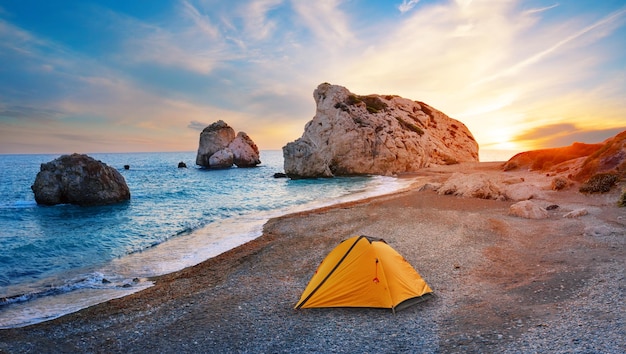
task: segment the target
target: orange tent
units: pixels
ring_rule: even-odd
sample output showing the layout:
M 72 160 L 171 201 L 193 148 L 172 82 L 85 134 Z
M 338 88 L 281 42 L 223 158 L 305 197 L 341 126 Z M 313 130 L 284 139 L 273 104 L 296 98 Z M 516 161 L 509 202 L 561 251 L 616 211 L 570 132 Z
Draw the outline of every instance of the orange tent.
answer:
M 337 307 L 360 307 L 391 308 L 393 312 L 422 301 L 431 296 L 432 291 L 426 283 L 417 272 L 405 259 L 383 240 L 364 236 L 355 236 L 342 242 L 326 256 L 305 289 L 295 308 Z

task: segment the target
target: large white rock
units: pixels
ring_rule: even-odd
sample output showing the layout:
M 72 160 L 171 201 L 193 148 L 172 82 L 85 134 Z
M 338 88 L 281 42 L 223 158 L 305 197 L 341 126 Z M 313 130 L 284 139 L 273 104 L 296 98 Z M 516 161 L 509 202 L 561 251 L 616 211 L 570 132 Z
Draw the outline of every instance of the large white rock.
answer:
M 227 148 L 231 141 L 233 141 L 235 137 L 235 131 L 227 124 L 224 121 L 220 120 L 208 126 L 201 132 L 198 151 L 196 159 L 196 164 L 205 167 L 212 167 L 209 161 L 211 156 L 221 150 Z
M 421 102 L 414 101 L 397 96 L 385 96 L 375 95 L 361 96 L 353 94 L 344 87 L 323 83 L 314 92 L 314 98 L 317 105 L 316 113 L 312 120 L 307 123 L 302 137 L 283 147 L 285 173 L 292 178 L 331 177 L 341 175 L 354 175 L 373 174 L 386 175 L 414 171 L 433 164 L 450 164 L 459 162 L 478 161 L 478 146 L 471 133 L 464 124 Z

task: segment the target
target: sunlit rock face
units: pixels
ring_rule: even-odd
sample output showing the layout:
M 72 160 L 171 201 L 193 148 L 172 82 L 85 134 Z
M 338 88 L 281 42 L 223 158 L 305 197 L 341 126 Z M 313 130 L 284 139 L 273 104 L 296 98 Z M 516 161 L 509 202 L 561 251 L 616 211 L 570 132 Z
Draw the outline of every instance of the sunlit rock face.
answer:
M 283 147 L 284 165 L 285 173 L 291 178 L 307 178 L 373 174 L 386 175 L 415 171 L 421 168 L 437 164 L 449 164 L 472 161 L 478 161 L 478 146 L 472 134 L 464 124 L 423 103 L 392 95 L 374 95 L 360 96 L 352 93 L 344 87 L 323 83 L 314 92 L 314 97 L 317 107 L 315 116 L 306 124 L 303 136 Z
M 259 156 L 259 151 L 257 146 L 248 135 L 244 132 L 239 132 L 233 141 L 229 145 L 230 150 L 233 152 L 233 163 L 238 167 L 253 167 L 261 163 Z
M 122 175 L 115 169 L 84 154 L 73 154 L 71 155 L 64 155 L 50 162 L 42 164 L 31 188 L 33 190 L 36 202 L 43 205 L 72 204 L 84 206 L 106 205 L 125 201 L 130 199 L 130 191 Z
M 614 174 L 620 178 L 626 177 L 626 131 L 623 131 L 599 144 L 574 143 L 570 146 L 529 151 L 517 154 L 504 164 L 503 169 L 507 171 L 525 169 L 566 175 L 572 181 L 583 182 L 597 174 L 604 173 Z
M 258 147 L 246 133 L 240 131 L 236 136 L 234 130 L 227 124 L 224 121 L 220 120 L 205 128 L 200 135 L 199 147 L 196 159 L 196 164 L 203 167 L 215 169 L 230 168 L 234 164 L 240 167 L 254 167 L 261 163 Z

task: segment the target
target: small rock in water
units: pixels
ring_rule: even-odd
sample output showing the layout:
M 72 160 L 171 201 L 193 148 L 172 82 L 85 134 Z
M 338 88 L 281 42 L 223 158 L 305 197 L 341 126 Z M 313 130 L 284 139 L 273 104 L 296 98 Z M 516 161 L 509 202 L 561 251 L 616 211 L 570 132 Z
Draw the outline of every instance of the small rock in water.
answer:
M 181 161 L 181 162 L 178 163 L 178 168 L 187 168 L 187 167 L 186 163 Z
M 131 169 L 130 168 L 130 165 L 124 165 L 124 169 L 127 170 Z

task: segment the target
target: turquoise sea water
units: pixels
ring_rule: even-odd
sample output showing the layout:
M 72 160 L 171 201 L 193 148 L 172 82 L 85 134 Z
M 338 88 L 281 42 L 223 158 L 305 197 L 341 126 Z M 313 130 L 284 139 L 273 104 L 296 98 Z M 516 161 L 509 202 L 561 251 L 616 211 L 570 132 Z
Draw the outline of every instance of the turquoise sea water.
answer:
M 121 172 L 131 191 L 131 202 L 99 207 L 81 207 L 69 205 L 37 206 L 30 188 L 42 163 L 55 159 L 60 155 L 0 155 L 0 294 L 0 328 L 14 327 L 43 321 L 90 305 L 137 291 L 151 285 L 145 277 L 171 272 L 197 263 L 259 236 L 266 219 L 287 213 L 390 192 L 406 186 L 407 182 L 389 177 L 362 177 L 304 180 L 275 179 L 272 174 L 283 171 L 282 153 L 278 151 L 261 151 L 261 166 L 252 169 L 203 170 L 195 166 L 195 152 L 106 154 L 88 154 Z M 186 162 L 188 168 L 176 168 L 180 161 Z M 130 170 L 122 168 L 128 163 Z

